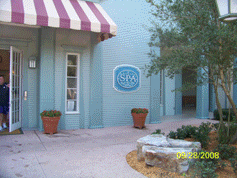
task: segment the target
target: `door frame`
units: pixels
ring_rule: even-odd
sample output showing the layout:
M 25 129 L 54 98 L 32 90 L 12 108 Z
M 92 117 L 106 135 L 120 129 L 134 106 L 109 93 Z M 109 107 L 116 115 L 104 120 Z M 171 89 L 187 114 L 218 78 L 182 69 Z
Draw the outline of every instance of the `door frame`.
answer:
M 22 123 L 23 117 L 22 112 L 23 114 L 22 110 L 23 111 L 22 107 L 23 99 L 24 98 L 23 95 L 22 90 L 23 92 L 23 75 L 22 75 L 24 67 L 23 66 L 24 62 L 23 61 L 23 55 L 24 51 L 18 46 L 16 45 L 6 44 L 8 45 L 3 45 L 3 48 L 1 44 L 0 49 L 0 50 L 9 51 L 10 54 L 10 50 L 11 46 L 20 50 L 22 54 L 22 60 L 20 66 L 21 73 L 20 80 L 19 95 L 21 100 L 19 104 L 19 110 L 20 124 L 20 128 L 22 127 Z M 10 113 L 11 107 L 12 107 L 10 103 L 9 104 L 9 112 L 8 116 L 9 122 L 9 133 L 10 131 Z M 10 72 L 10 67 L 11 67 L 9 63 L 9 74 Z M 9 77 L 9 84 L 11 79 Z M 9 55 L 9 60 L 11 60 L 10 57 Z M 11 90 L 10 88 L 9 95 L 11 91 Z M 1 41 L 1 37 L 0 39 Z M 10 87 L 12 87 L 11 85 Z

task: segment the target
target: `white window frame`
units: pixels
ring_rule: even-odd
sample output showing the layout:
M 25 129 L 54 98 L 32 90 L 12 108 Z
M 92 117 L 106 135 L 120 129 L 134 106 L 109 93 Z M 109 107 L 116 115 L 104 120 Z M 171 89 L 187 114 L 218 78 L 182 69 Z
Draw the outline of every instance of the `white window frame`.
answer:
M 65 78 L 65 113 L 68 114 L 80 114 L 79 106 L 80 102 L 79 103 L 80 87 L 80 53 L 73 53 L 67 52 L 66 55 L 66 61 L 65 59 L 66 63 Z M 69 65 L 68 64 L 68 55 L 76 55 L 77 57 L 77 99 L 76 97 L 77 103 L 77 110 L 75 111 L 67 111 L 67 100 L 68 102 L 67 95 L 67 77 L 68 79 L 67 73 L 68 69 L 67 71 L 68 66 L 71 66 Z
M 164 70 L 161 70 L 160 73 L 160 106 L 162 107 L 163 106 L 164 98 Z

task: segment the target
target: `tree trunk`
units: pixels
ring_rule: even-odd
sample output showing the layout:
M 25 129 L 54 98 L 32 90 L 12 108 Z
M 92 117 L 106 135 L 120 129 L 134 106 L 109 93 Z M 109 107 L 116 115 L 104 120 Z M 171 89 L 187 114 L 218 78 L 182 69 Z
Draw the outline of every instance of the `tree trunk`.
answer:
M 218 129 L 219 132 L 220 128 L 220 127 L 223 123 L 223 119 L 222 115 L 223 117 L 222 108 L 219 100 L 218 93 L 218 78 L 217 76 L 215 80 L 214 78 L 213 71 L 213 67 L 211 66 L 209 66 L 210 72 L 210 77 L 212 81 L 212 83 L 214 87 L 216 102 L 217 107 L 220 118 L 220 123 Z
M 221 84 L 222 87 L 225 93 L 226 94 L 229 101 L 232 107 L 236 118 L 237 118 L 237 110 L 234 102 L 231 96 L 230 97 L 230 92 L 226 89 L 224 79 L 223 69 L 221 68 L 220 68 Z M 230 142 L 231 144 L 236 142 L 237 140 L 237 130 L 234 136 L 233 136 Z
M 219 99 L 218 94 L 218 89 L 217 84 L 216 84 L 213 82 L 215 94 L 216 102 L 219 114 L 220 118 L 220 124 L 218 128 L 218 132 L 220 130 L 220 126 L 223 125 L 223 116 L 222 118 L 223 114 L 222 109 Z M 217 81 L 218 83 L 218 80 Z
M 233 109 L 233 111 L 235 115 L 236 119 L 237 117 L 237 110 L 234 102 L 231 96 L 230 97 L 230 93 L 227 89 L 225 85 L 224 74 L 223 73 L 223 69 L 220 68 L 221 83 L 221 85 L 230 103 Z

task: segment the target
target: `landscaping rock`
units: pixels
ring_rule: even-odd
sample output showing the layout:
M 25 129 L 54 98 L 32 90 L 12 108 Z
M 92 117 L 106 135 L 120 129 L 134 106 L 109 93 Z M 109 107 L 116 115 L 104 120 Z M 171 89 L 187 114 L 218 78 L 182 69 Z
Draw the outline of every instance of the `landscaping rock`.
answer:
M 187 155 L 191 152 L 193 152 L 193 148 L 178 148 L 164 147 L 148 146 L 144 145 L 142 149 L 143 152 L 145 156 L 145 160 L 146 164 L 152 166 L 156 166 L 164 169 L 168 171 L 181 173 L 185 172 L 189 169 L 189 165 L 188 160 L 192 161 L 193 163 L 194 159 L 188 159 L 190 158 L 189 157 L 182 159 L 177 157 L 177 153 L 180 152 L 180 153 L 185 152 L 186 156 Z
M 138 161 L 140 161 L 145 160 L 146 164 L 152 166 L 157 166 L 166 170 L 169 171 L 181 173 L 185 172 L 188 170 L 189 166 L 188 160 L 192 161 L 190 162 L 196 161 L 193 159 L 189 159 L 189 156 L 191 152 L 197 152 L 201 150 L 201 146 L 200 142 L 191 142 L 183 140 L 173 139 L 168 138 L 161 134 L 151 134 L 153 135 L 148 135 L 137 140 L 137 157 Z M 187 156 L 187 158 L 181 159 L 178 158 L 177 155 L 178 152 L 182 153 L 183 151 Z
M 142 146 L 144 145 L 148 145 L 160 147 L 167 147 L 171 145 L 167 142 L 167 138 L 164 135 L 160 134 L 151 134 L 153 135 L 148 135 L 137 140 L 137 157 L 138 161 L 140 161 L 144 160 L 144 155 L 142 153 Z

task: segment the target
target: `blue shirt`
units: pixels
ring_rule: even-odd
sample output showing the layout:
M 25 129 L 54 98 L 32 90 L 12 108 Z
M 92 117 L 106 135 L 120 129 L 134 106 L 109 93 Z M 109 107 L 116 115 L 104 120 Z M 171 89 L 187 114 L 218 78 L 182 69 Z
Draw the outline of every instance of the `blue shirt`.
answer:
M 0 85 L 0 106 L 9 106 L 9 88 L 7 87 L 7 83 L 2 84 L 4 85 Z

